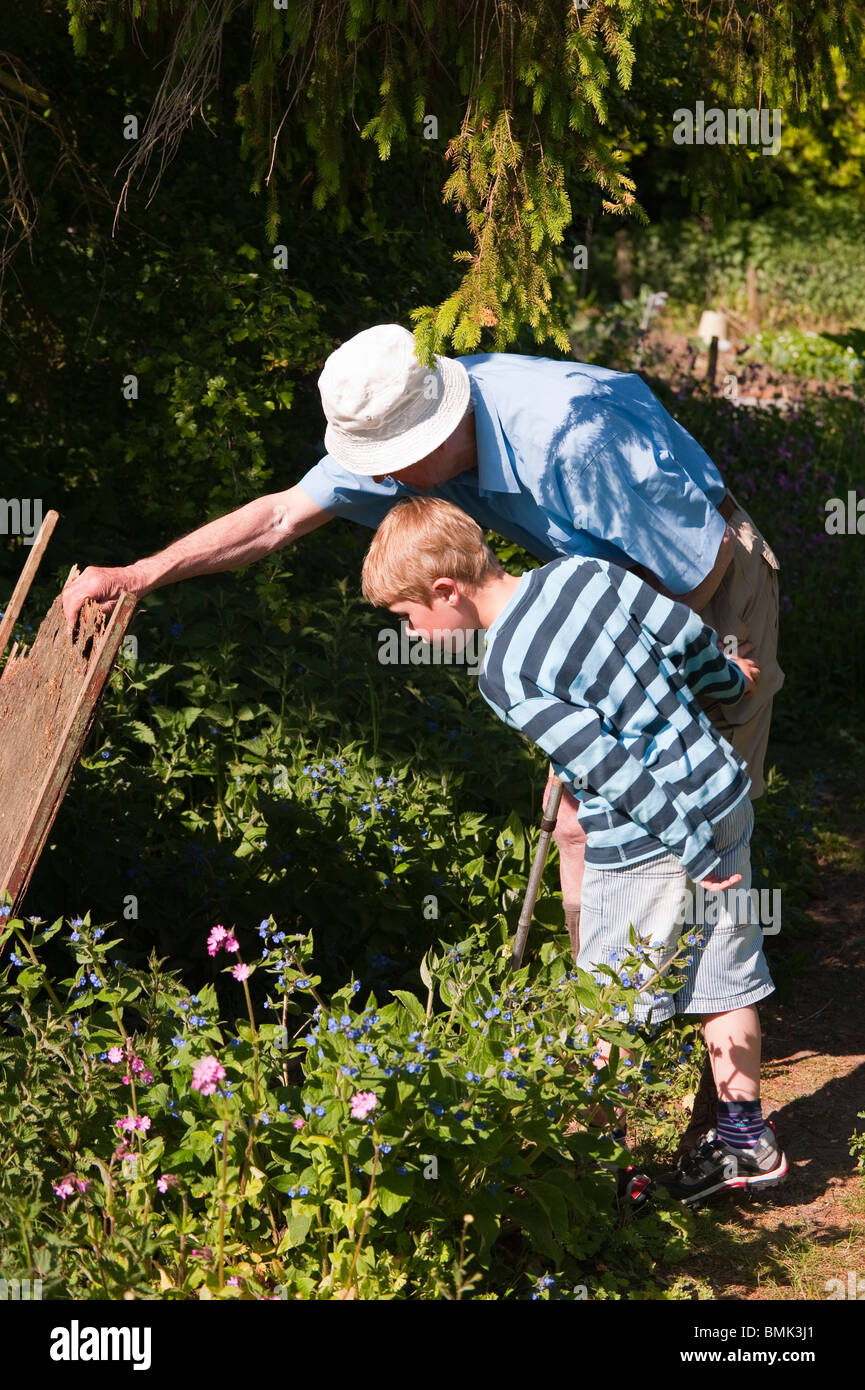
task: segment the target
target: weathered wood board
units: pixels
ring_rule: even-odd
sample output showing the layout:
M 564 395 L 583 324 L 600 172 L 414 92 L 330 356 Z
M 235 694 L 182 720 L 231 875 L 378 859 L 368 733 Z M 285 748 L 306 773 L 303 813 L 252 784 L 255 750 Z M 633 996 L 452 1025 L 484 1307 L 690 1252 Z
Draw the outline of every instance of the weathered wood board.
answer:
M 26 655 L 13 648 L 0 676 L 0 887 L 11 895 L 14 908 L 23 897 L 97 713 L 99 702 L 135 607 L 135 597 L 124 592 L 107 618 L 96 603 L 87 599 L 79 615 L 73 640 L 67 629 L 60 595 L 55 599 Z

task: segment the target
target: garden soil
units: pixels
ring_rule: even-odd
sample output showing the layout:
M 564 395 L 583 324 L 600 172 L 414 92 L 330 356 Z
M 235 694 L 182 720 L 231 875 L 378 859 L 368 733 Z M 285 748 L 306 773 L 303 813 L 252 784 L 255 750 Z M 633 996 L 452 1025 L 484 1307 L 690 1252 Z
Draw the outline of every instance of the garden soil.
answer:
M 847 864 L 820 863 L 820 897 L 809 905 L 814 937 L 805 943 L 806 967 L 798 972 L 791 998 L 776 1005 L 771 998 L 761 1009 L 764 1034 L 763 1113 L 774 1121 L 790 1165 L 787 1179 L 769 1194 L 725 1194 L 699 1216 L 699 1238 L 676 1272 L 695 1280 L 702 1296 L 747 1300 L 825 1299 L 841 1285 L 847 1290 L 851 1271 L 865 1296 L 865 1182 L 850 1151 L 852 1133 L 865 1130 L 865 1121 L 856 1118 L 865 1110 L 865 1029 L 862 1024 L 865 986 L 865 834 L 848 836 Z M 856 774 L 836 767 L 823 797 L 841 806 L 849 805 Z

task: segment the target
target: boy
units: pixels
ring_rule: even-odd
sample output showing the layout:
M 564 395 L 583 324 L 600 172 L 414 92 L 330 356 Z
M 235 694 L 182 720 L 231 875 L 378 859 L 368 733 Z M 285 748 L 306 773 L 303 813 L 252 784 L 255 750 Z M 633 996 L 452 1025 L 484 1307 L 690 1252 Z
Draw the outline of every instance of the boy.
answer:
M 365 598 L 409 621 L 409 635 L 486 629 L 486 652 L 479 690 L 497 714 L 547 753 L 557 774 L 577 795 L 587 844 L 578 966 L 588 971 L 627 951 L 630 923 L 651 944 L 660 967 L 675 950 L 681 929 L 683 894 L 698 883 L 713 894 L 750 883 L 749 842 L 753 821 L 746 766 L 703 714 L 696 696 L 735 702 L 755 687 L 760 670 L 744 653 L 730 660 L 721 654 L 715 633 L 690 609 L 661 595 L 633 574 L 606 560 L 565 557 L 518 577 L 504 573 L 475 522 L 444 499 L 412 497 L 396 503 L 380 526 L 364 560 L 362 582 Z M 760 1103 L 760 1026 L 755 1004 L 773 992 L 758 923 L 736 922 L 736 906 L 749 900 L 743 891 L 724 899 L 685 970 L 685 983 L 677 994 L 640 995 L 634 1021 L 664 1021 L 676 1011 L 700 1015 L 720 1100 L 717 1129 L 682 1159 L 676 1172 L 661 1179 L 673 1194 L 692 1204 L 723 1188 L 775 1185 L 788 1166 L 771 1127 L 764 1123 Z

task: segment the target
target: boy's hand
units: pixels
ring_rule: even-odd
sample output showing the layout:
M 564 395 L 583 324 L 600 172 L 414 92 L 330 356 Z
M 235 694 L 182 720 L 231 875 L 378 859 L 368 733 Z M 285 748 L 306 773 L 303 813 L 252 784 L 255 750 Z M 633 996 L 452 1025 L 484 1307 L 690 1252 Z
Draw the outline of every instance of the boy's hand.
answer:
M 699 882 L 701 886 L 708 891 L 720 892 L 740 882 L 741 882 L 742 874 L 735 874 L 726 879 L 722 880 L 711 874 Z
M 747 654 L 752 652 L 756 649 L 753 643 L 744 643 L 739 647 L 737 656 L 730 656 L 728 659 L 738 665 L 744 676 L 746 684 L 745 695 L 751 693 L 760 677 L 760 669 L 755 661 L 747 659 Z

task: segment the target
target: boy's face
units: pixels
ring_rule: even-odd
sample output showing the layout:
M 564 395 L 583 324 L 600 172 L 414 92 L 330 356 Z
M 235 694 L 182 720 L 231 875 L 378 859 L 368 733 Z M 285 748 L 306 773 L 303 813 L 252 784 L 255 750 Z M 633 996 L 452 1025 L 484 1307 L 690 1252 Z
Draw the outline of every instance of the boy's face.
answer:
M 440 578 L 433 582 L 430 601 L 426 604 L 406 599 L 402 599 L 389 606 L 390 611 L 407 622 L 408 636 L 419 636 L 428 641 L 432 640 L 434 632 L 453 631 L 474 631 L 482 626 L 474 604 L 452 579 Z

